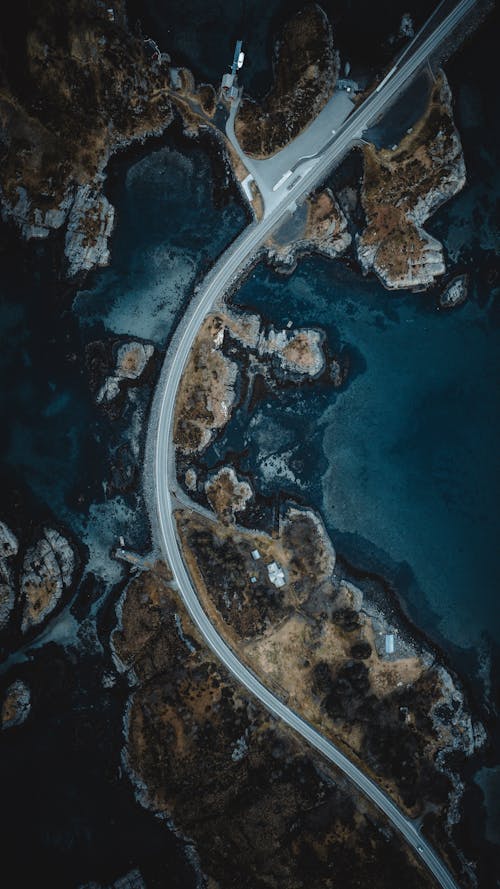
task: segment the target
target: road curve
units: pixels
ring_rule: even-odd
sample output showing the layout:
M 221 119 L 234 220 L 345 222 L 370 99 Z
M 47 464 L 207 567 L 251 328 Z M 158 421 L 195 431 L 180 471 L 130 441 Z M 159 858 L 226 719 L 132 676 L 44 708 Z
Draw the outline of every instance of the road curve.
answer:
M 208 645 L 231 673 L 276 717 L 284 721 L 347 776 L 389 819 L 410 845 L 444 889 L 459 889 L 457 884 L 429 843 L 386 793 L 331 742 L 271 693 L 249 669 L 241 663 L 210 622 L 200 603 L 182 558 L 172 507 L 170 488 L 175 484 L 175 449 L 173 443 L 173 424 L 176 395 L 190 351 L 202 321 L 217 299 L 236 283 L 238 276 L 256 254 L 270 232 L 294 208 L 295 204 L 317 185 L 360 137 L 362 132 L 402 90 L 409 80 L 474 5 L 477 0 L 462 0 L 452 12 L 388 80 L 380 92 L 372 94 L 339 130 L 334 140 L 323 146 L 315 164 L 306 170 L 297 184 L 283 195 L 282 201 L 259 223 L 253 223 L 243 232 L 221 257 L 196 293 L 181 321 L 168 350 L 154 399 L 147 445 L 154 485 L 155 501 L 151 506 L 152 524 L 157 530 L 162 552 L 172 571 L 174 579 L 187 610 Z

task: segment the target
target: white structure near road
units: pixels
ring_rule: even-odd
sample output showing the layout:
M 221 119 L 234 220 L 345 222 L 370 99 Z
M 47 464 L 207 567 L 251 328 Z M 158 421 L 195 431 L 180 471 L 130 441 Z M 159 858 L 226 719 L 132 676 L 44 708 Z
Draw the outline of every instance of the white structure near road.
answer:
M 173 431 L 176 395 L 191 348 L 203 320 L 217 298 L 230 287 L 260 248 L 271 231 L 292 210 L 292 205 L 324 181 L 326 175 L 342 158 L 369 125 L 376 120 L 470 12 L 478 0 L 460 0 L 451 12 L 445 7 L 442 16 L 428 36 L 418 34 L 399 59 L 397 70 L 354 111 L 334 139 L 330 140 L 332 126 L 336 128 L 336 121 L 322 122 L 321 116 L 328 113 L 328 104 L 301 136 L 271 159 L 259 163 L 269 165 L 267 176 L 255 175 L 257 160 L 246 168 L 254 174 L 260 189 L 261 179 L 270 183 L 264 197 L 265 211 L 263 220 L 250 226 L 233 243 L 215 265 L 193 297 L 168 348 L 153 404 L 148 437 L 146 477 L 150 467 L 154 486 L 150 512 L 156 538 L 171 569 L 173 578 L 188 612 L 207 644 L 236 679 L 277 718 L 281 719 L 345 774 L 361 792 L 379 808 L 416 852 L 443 889 L 458 889 L 458 884 L 413 820 L 397 806 L 377 783 L 335 745 L 275 695 L 239 659 L 211 622 L 198 599 L 197 592 L 183 560 L 177 536 L 171 490 L 175 476 L 175 453 Z M 272 193 L 272 186 L 287 170 L 304 161 L 304 136 L 313 143 L 311 156 L 302 168 L 302 175 L 290 194 L 286 189 Z M 227 133 L 234 139 L 233 119 L 230 114 Z M 300 148 L 294 144 L 301 140 Z
M 394 652 L 394 634 L 386 634 L 385 637 L 385 650 L 386 654 L 393 654 Z
M 284 587 L 285 583 L 285 576 L 283 570 L 279 564 L 274 561 L 267 565 L 267 568 L 270 581 L 278 588 Z

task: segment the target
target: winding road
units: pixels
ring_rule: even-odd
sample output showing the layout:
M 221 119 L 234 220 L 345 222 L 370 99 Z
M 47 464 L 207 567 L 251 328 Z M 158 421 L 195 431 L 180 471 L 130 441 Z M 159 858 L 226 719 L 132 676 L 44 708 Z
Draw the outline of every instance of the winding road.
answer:
M 314 158 L 295 158 L 295 172 L 301 176 L 290 189 L 284 183 L 267 202 L 268 193 L 264 192 L 265 213 L 262 221 L 250 225 L 224 253 L 195 294 L 169 346 L 153 403 L 147 446 L 149 471 L 154 486 L 154 503 L 149 503 L 153 526 L 164 557 L 171 569 L 174 579 L 187 610 L 208 645 L 234 677 L 276 717 L 284 721 L 349 778 L 357 788 L 377 806 L 406 840 L 444 889 L 459 889 L 457 884 L 439 857 L 414 824 L 394 803 L 385 792 L 330 741 L 271 693 L 249 669 L 243 665 L 211 623 L 199 602 L 195 588 L 184 563 L 173 514 L 176 484 L 173 426 L 176 395 L 191 348 L 204 318 L 216 301 L 232 287 L 255 256 L 268 235 L 331 170 L 362 136 L 363 132 L 404 89 L 415 74 L 472 9 L 478 0 L 462 0 L 434 29 L 428 37 L 416 36 L 414 52 L 405 52 L 401 64 L 397 63 L 385 80 L 347 120 L 332 138 L 330 129 Z

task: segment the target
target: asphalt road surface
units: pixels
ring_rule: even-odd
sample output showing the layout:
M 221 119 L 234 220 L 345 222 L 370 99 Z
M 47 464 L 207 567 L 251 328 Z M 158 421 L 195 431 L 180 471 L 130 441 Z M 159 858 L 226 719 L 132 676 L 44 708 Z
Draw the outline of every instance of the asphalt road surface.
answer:
M 459 889 L 455 881 L 431 846 L 415 826 L 373 780 L 347 758 L 339 749 L 270 692 L 248 668 L 241 663 L 210 622 L 199 601 L 191 579 L 184 564 L 176 530 L 172 499 L 176 489 L 175 450 L 172 437 L 176 394 L 192 345 L 205 316 L 219 297 L 235 284 L 242 271 L 256 253 L 269 234 L 326 175 L 361 137 L 363 132 L 404 89 L 415 74 L 474 6 L 477 0 L 462 0 L 448 16 L 440 21 L 428 37 L 416 39 L 414 52 L 405 53 L 403 62 L 341 127 L 333 139 L 327 133 L 324 145 L 318 145 L 316 158 L 295 159 L 296 170 L 289 190 L 286 183 L 274 193 L 278 197 L 272 207 L 267 206 L 264 220 L 249 226 L 225 252 L 196 292 L 174 336 L 166 355 L 153 406 L 149 439 L 154 480 L 155 500 L 151 513 L 163 554 L 171 569 L 180 594 L 189 613 L 208 645 L 227 668 L 273 715 L 287 723 L 348 777 L 385 815 L 406 840 L 444 889 Z

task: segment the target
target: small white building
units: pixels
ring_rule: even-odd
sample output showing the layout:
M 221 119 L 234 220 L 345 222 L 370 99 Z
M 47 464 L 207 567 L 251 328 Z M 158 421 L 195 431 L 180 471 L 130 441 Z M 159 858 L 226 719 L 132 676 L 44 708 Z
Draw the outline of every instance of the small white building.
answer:
M 267 566 L 268 573 L 270 581 L 278 588 L 284 587 L 285 583 L 285 576 L 283 570 L 279 564 L 275 562 L 270 562 Z
M 259 549 L 254 549 L 251 553 L 252 558 L 256 561 L 258 561 L 261 557 L 260 552 L 257 550 Z
M 388 654 L 393 654 L 394 652 L 394 634 L 386 634 L 385 637 L 385 653 Z

